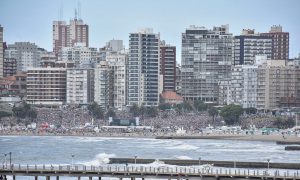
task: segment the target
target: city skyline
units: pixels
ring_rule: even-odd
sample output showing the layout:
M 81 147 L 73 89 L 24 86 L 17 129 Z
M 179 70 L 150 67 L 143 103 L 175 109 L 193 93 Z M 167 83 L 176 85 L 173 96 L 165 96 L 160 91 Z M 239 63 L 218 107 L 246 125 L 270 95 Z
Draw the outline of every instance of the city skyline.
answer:
M 39 1 L 35 0 L 23 1 L 11 0 L 13 1 L 2 1 L 0 8 L 0 23 L 4 29 L 4 42 L 10 43 L 24 41 L 29 41 L 52 52 L 52 25 L 53 21 L 60 19 L 59 15 L 60 9 L 64 9 L 60 20 L 68 21 L 75 16 L 74 10 L 81 4 L 81 17 L 90 27 L 90 47 L 94 47 L 99 48 L 104 46 L 106 42 L 112 39 L 122 39 L 126 48 L 128 48 L 129 33 L 134 32 L 141 28 L 148 27 L 153 28 L 155 32 L 159 32 L 162 40 L 177 47 L 177 63 L 181 63 L 181 35 L 190 25 L 203 26 L 211 30 L 213 26 L 218 26 L 224 24 L 229 24 L 229 32 L 240 36 L 242 29 L 247 28 L 253 29 L 261 33 L 269 31 L 272 25 L 281 25 L 284 32 L 290 32 L 290 58 L 296 57 L 300 51 L 300 34 L 300 22 L 296 19 L 300 16 L 300 12 L 296 10 L 300 2 L 295 0 L 283 1 L 276 0 L 272 1 L 268 0 L 264 1 L 253 0 L 250 4 L 240 0 L 231 1 L 217 0 L 207 2 L 190 0 L 186 2 L 172 2 L 168 0 L 156 4 L 149 1 L 138 1 L 134 0 L 126 2 L 115 0 L 111 2 L 91 1 L 64 1 L 60 0 L 50 1 Z M 144 8 L 147 3 L 148 11 Z

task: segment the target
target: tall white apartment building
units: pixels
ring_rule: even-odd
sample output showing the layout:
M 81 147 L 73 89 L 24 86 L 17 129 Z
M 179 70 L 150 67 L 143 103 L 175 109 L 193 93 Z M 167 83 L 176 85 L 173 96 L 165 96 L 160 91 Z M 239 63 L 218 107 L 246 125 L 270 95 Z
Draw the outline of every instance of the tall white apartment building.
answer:
M 66 103 L 71 104 L 88 104 L 94 100 L 94 69 L 72 68 L 74 69 L 67 69 L 67 73 L 66 92 Z
M 109 82 L 109 93 L 110 91 L 109 98 L 109 106 L 114 108 L 121 109 L 126 106 L 126 102 L 127 86 L 127 79 L 126 64 L 128 59 L 128 55 L 126 53 L 122 53 L 118 52 L 120 53 L 111 53 L 106 56 L 106 60 L 108 64 L 109 68 L 110 77 Z
M 110 75 L 110 69 L 107 61 L 100 61 L 100 63 L 96 65 L 95 69 L 94 70 L 95 75 L 94 76 L 94 101 L 98 103 L 103 109 L 105 109 L 109 108 L 109 97 L 110 91 L 109 87 Z
M 144 104 L 146 106 L 158 106 L 159 100 L 159 70 L 160 50 L 159 46 L 160 36 L 159 34 L 153 33 L 153 29 L 143 29 L 135 33 L 130 33 L 129 38 L 129 48 L 128 71 L 128 105 L 131 106 L 134 104 L 140 105 Z
M 66 99 L 66 69 L 62 68 L 54 68 L 48 67 L 46 68 L 28 68 L 27 73 L 27 102 L 31 104 L 35 104 L 56 105 L 60 105 L 64 103 Z
M 4 77 L 3 76 L 3 64 L 4 60 L 3 47 L 3 28 L 0 24 L 0 78 Z

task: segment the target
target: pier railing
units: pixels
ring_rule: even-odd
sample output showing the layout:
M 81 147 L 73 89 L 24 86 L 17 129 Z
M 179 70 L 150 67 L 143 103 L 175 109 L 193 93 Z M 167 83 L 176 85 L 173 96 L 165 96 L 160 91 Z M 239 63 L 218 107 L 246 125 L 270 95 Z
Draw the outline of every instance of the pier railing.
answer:
M 120 164 L 116 165 L 111 164 L 98 166 L 72 165 L 29 165 L 13 164 L 11 165 L 4 165 L 0 166 L 0 175 L 33 176 L 58 176 L 62 175 L 67 176 L 83 176 L 92 177 L 90 176 L 116 177 L 180 177 L 178 176 L 193 177 L 205 176 L 210 177 L 255 177 L 260 178 L 264 177 L 271 178 L 283 178 L 300 179 L 300 171 L 292 170 L 259 169 L 226 168 L 214 167 L 209 165 L 195 166 L 190 166 L 186 167 L 182 166 L 157 166 L 132 164 L 128 165 L 124 165 Z

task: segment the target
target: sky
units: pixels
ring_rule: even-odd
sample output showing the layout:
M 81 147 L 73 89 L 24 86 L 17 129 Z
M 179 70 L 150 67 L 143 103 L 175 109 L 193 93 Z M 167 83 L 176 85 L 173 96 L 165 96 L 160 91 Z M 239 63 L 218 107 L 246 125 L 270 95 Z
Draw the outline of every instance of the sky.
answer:
M 75 16 L 75 10 L 80 3 L 81 9 L 81 18 L 85 23 L 89 25 L 89 39 L 90 47 L 94 47 L 99 48 L 104 46 L 106 42 L 112 39 L 119 39 L 123 40 L 125 47 L 128 48 L 129 33 L 135 32 L 139 29 L 147 27 L 153 28 L 155 33 L 160 33 L 161 40 L 165 40 L 169 44 L 177 46 L 177 62 L 180 63 L 181 59 L 181 35 L 190 25 L 203 26 L 209 29 L 224 24 L 229 24 L 230 33 L 234 35 L 239 35 L 242 29 L 254 29 L 258 32 L 268 32 L 272 25 L 283 25 L 283 30 L 290 33 L 290 58 L 297 57 L 300 52 L 300 0 L 79 0 L 0 0 L 0 23 L 4 30 L 4 41 L 9 44 L 22 41 L 31 42 L 52 52 L 52 21 L 62 19 L 68 21 Z M 59 15 L 60 9 L 63 9 L 62 17 Z

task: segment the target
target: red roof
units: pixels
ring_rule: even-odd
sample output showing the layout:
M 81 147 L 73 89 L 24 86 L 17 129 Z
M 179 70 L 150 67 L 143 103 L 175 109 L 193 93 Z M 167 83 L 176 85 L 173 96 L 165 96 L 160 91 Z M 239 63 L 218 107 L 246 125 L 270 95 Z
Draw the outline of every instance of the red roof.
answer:
M 175 92 L 171 91 L 166 91 L 162 93 L 161 96 L 163 99 L 178 100 L 184 101 L 183 100 L 183 98 Z

